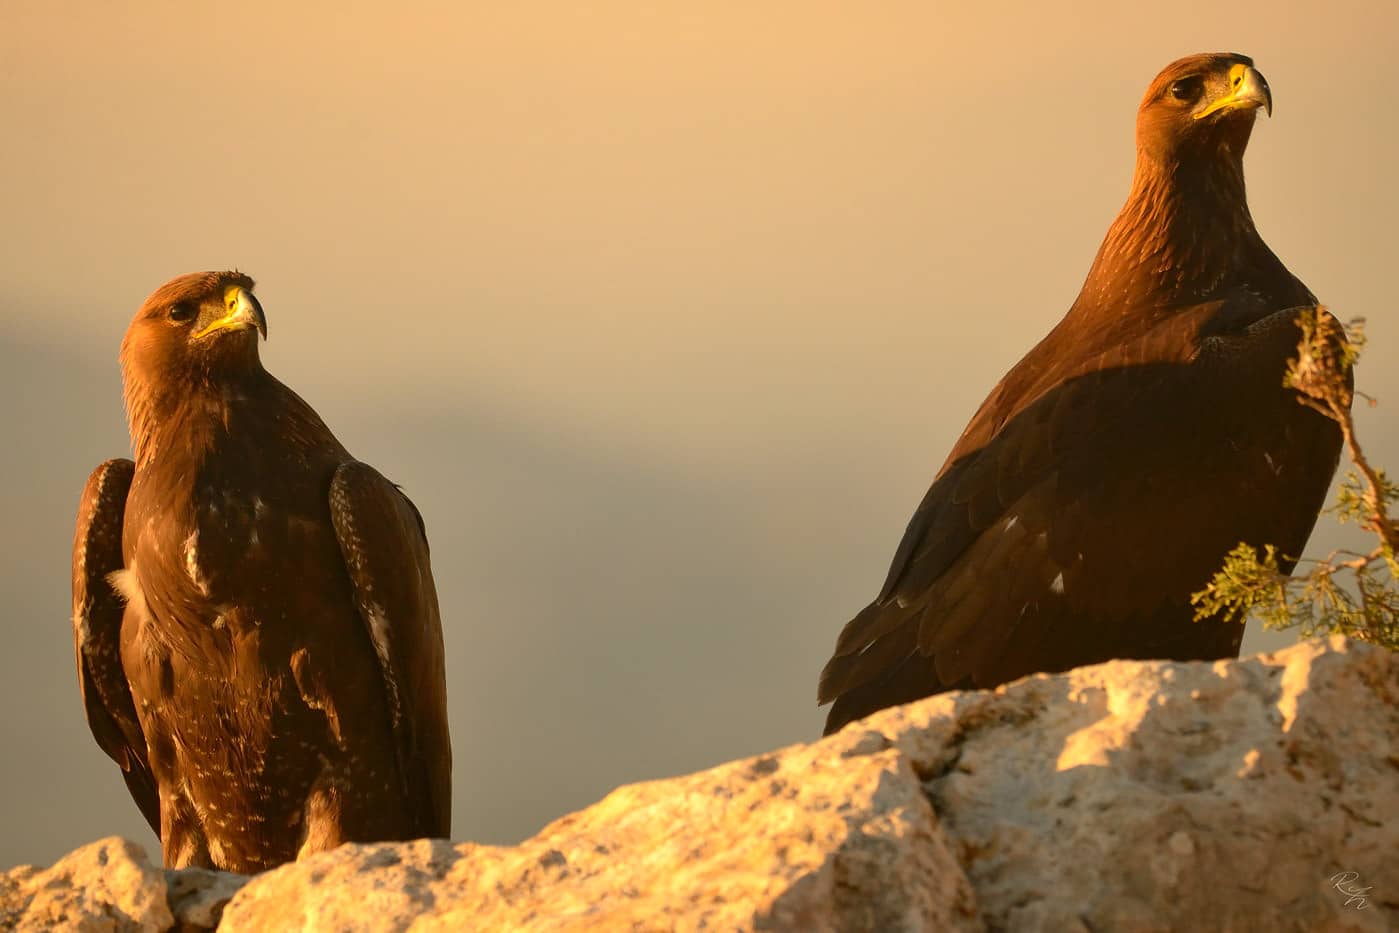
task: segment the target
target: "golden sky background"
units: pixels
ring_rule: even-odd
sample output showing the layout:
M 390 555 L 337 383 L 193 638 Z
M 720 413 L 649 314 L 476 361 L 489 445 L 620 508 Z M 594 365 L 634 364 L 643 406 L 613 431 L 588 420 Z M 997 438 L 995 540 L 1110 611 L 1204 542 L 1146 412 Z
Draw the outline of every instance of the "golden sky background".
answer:
M 844 622 L 877 592 L 905 523 L 975 407 L 1004 372 L 1066 311 L 1129 185 L 1135 104 L 1158 68 L 1189 52 L 1230 49 L 1252 55 L 1275 91 L 1274 118 L 1259 121 L 1246 162 L 1254 219 L 1273 249 L 1340 317 L 1368 316 L 1371 344 L 1357 383 L 1383 402 L 1359 421 L 1376 460 L 1399 470 L 1399 326 L 1389 289 L 1397 257 L 1395 4 L 1077 4 L 1074 14 L 1012 3 L 407 4 L 39 3 L 0 0 L 0 292 L 3 563 L 6 650 L 0 656 L 0 865 L 45 860 L 111 832 L 154 843 L 83 720 L 71 655 L 69 558 L 76 498 L 95 464 L 128 451 L 115 351 L 131 314 L 154 287 L 180 272 L 237 267 L 255 276 L 271 328 L 264 363 L 314 405 L 351 450 L 402 485 L 425 513 L 444 615 L 455 760 L 455 838 L 511 843 L 624 782 L 668 776 L 819 735 L 815 678 Z M 1329 529 L 1311 541 L 1320 552 L 1345 539 Z M 1249 634 L 1246 650 L 1288 641 Z

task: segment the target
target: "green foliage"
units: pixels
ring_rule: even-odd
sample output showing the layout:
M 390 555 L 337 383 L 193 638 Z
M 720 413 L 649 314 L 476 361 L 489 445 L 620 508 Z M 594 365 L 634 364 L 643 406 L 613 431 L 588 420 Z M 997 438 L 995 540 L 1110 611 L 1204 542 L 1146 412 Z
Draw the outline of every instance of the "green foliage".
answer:
M 1269 544 L 1261 552 L 1246 543 L 1235 547 L 1206 588 L 1192 596 L 1197 621 L 1209 618 L 1240 619 L 1254 614 L 1270 629 L 1300 628 L 1303 636 L 1337 633 L 1399 650 L 1399 525 L 1392 517 L 1399 509 L 1399 485 L 1369 463 L 1356 437 L 1350 409 L 1355 395 L 1348 376 L 1364 345 L 1363 320 L 1356 319 L 1343 327 L 1320 306 L 1299 316 L 1299 356 L 1290 362 L 1283 384 L 1297 391 L 1299 402 L 1338 422 L 1352 465 L 1341 484 L 1336 503 L 1329 511 L 1340 523 L 1353 523 L 1376 539 L 1369 551 L 1337 550 L 1323 559 L 1300 559 L 1291 576 L 1281 572 L 1277 550 Z

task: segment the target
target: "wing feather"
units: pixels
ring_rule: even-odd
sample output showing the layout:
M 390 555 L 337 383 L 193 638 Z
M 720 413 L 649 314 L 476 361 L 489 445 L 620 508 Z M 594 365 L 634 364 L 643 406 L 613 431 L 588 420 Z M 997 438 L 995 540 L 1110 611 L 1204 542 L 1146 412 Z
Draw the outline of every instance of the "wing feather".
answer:
M 817 691 L 821 703 L 856 693 L 832 708 L 828 729 L 887 705 L 893 693 L 906 694 L 918 676 L 924 678 L 921 696 L 958 686 L 986 686 L 1006 680 L 1007 661 L 1026 662 L 1030 647 L 1046 644 L 1042 631 L 1100 617 L 1120 596 L 1109 583 L 1101 593 L 1069 592 L 1081 571 L 1084 551 L 1108 565 L 1124 556 L 1113 548 L 1136 547 L 1133 534 L 1153 532 L 1137 513 L 1142 499 L 1121 492 L 1181 439 L 1181 426 L 1142 424 L 1141 411 L 1191 411 L 1193 332 L 1215 307 L 1207 305 L 1172 317 L 1117 353 L 1065 354 L 1062 347 L 1082 339 L 1074 334 L 1052 334 L 1013 369 L 978 410 L 910 522 L 879 597 L 845 627 Z M 1104 480 L 1116 483 L 1116 496 L 1103 493 Z M 1137 588 L 1130 593 L 1139 602 L 1152 597 Z M 1136 365 L 1113 365 L 1141 357 L 1152 361 Z M 1109 628 L 1098 639 L 1117 637 Z
M 1218 620 L 1192 625 L 1189 599 L 1238 540 L 1299 550 L 1312 528 L 1340 449 L 1335 425 L 1298 405 L 1281 384 L 1285 362 L 1296 350 L 1295 310 L 1247 316 L 1227 301 L 1180 309 L 1110 353 L 1074 354 L 1083 335 L 1053 334 L 1012 370 L 978 411 L 910 523 L 880 596 L 846 626 L 818 687 L 821 702 L 834 701 L 826 730 L 887 706 L 951 688 L 996 685 L 1034 671 L 1058 670 L 1112 657 L 1208 658 L 1236 653 L 1243 626 Z M 1284 471 L 1258 470 L 1267 451 L 1290 464 Z
M 330 509 L 339 544 L 354 590 L 355 600 L 379 659 L 392 718 L 398 763 L 406 797 L 418 821 L 421 836 L 450 836 L 451 754 L 447 722 L 443 639 L 426 535 L 419 511 L 399 489 L 370 466 L 352 461 L 337 468 L 330 489 Z
M 152 829 L 159 835 L 160 823 L 157 787 L 149 765 L 147 747 L 123 667 L 120 648 L 124 601 L 109 578 L 123 571 L 122 534 L 126 500 L 136 470 L 132 461 L 114 458 L 98 466 L 89 477 L 80 500 L 75 531 L 72 566 L 74 642 L 77 670 L 86 719 L 99 747 L 120 766 L 129 791 Z

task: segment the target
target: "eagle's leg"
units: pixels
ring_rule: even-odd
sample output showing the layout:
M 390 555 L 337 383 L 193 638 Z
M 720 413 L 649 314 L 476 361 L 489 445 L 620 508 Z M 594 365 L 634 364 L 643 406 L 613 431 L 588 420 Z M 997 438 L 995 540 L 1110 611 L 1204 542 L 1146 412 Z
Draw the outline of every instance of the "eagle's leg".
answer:
M 164 867 L 176 869 L 191 867 L 215 868 L 206 836 L 195 809 L 181 789 L 172 789 L 162 786 L 160 805 L 162 852 Z
M 343 833 L 344 813 L 344 778 L 340 769 L 327 762 L 311 788 L 303 808 L 303 832 L 296 859 L 335 848 L 346 840 Z

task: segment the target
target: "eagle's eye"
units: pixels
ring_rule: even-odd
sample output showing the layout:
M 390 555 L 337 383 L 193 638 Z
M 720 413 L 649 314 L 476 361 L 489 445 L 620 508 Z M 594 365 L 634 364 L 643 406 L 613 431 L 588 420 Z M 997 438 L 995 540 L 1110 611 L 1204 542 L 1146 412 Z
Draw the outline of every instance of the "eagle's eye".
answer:
M 168 311 L 169 318 L 173 321 L 179 323 L 185 323 L 191 320 L 195 317 L 197 309 L 190 303 L 181 302 L 171 306 Z
M 1192 102 L 1199 98 L 1203 91 L 1203 79 L 1197 75 L 1178 80 L 1171 85 L 1170 90 L 1171 95 L 1178 100 Z

